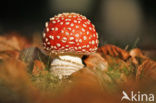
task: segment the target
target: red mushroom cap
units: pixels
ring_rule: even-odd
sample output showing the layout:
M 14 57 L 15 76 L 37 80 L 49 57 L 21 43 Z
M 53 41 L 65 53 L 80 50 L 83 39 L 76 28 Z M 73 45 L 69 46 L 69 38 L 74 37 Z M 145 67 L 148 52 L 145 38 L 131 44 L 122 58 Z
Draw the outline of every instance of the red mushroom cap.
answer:
M 46 26 L 45 31 L 43 34 L 43 41 L 44 49 L 49 52 L 54 53 L 72 53 L 87 54 L 91 53 L 96 52 L 98 44 L 98 35 L 96 31 L 94 26 L 86 17 L 79 14 L 73 13 L 62 13 L 52 18 L 51 17 L 49 22 L 46 22 Z

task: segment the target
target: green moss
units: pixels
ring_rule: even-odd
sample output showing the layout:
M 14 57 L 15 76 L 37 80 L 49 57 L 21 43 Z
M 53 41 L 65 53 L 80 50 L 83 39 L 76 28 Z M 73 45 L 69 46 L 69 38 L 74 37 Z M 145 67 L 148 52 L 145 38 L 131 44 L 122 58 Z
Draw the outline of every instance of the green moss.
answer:
M 118 90 L 119 86 L 123 83 L 126 82 L 127 79 L 132 75 L 133 75 L 134 68 L 131 64 L 129 65 L 128 65 L 123 61 L 120 62 L 116 60 L 116 59 L 112 57 L 112 62 L 109 64 L 108 69 L 107 71 L 101 71 L 104 69 L 100 68 L 97 68 L 95 72 L 101 85 L 104 88 L 108 88 L 106 89 L 110 91 L 114 91 Z
M 37 76 L 33 76 L 32 74 L 32 80 L 35 86 L 41 90 L 44 91 L 51 91 L 55 93 L 59 92 L 60 91 L 65 88 L 65 85 L 70 82 L 69 81 L 68 79 L 64 79 L 60 80 L 59 78 L 55 76 L 50 73 L 48 73 L 46 74 L 42 75 L 44 74 L 40 74 Z

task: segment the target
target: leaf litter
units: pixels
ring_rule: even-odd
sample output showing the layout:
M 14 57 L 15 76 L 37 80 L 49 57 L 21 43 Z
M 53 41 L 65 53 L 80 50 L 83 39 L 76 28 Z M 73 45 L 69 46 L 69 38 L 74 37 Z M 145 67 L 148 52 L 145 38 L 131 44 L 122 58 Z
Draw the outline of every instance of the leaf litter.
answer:
M 8 35 L 0 36 L 0 92 L 1 90 L 0 98 L 0 102 L 11 103 L 9 102 L 24 103 L 78 103 L 105 103 L 116 103 L 120 102 L 122 89 L 129 91 L 128 87 L 135 90 L 143 90 L 149 86 L 152 91 L 155 87 L 156 75 L 156 61 L 152 60 L 148 55 L 144 55 L 141 49 L 137 48 L 127 51 L 118 47 L 114 45 L 107 44 L 103 46 L 99 47 L 97 53 L 88 56 L 84 59 L 85 67 L 77 72 L 73 73 L 70 77 L 65 78 L 61 80 L 57 77 L 53 75 L 49 72 L 50 63 L 52 60 L 52 58 L 43 52 L 40 45 L 40 36 L 34 37 L 34 42 L 29 42 L 26 38 L 21 36 L 16 33 L 12 33 Z

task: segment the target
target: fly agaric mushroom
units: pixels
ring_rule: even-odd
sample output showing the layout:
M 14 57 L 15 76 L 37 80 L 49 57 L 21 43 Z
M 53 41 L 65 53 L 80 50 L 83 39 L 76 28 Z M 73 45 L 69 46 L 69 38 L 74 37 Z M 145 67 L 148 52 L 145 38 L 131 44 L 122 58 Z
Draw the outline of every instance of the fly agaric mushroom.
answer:
M 88 55 L 88 54 L 96 52 L 98 45 L 98 35 L 96 31 L 94 26 L 86 17 L 76 13 L 63 13 L 49 19 L 51 20 L 45 24 L 45 30 L 43 34 L 43 45 L 46 52 L 50 54 L 54 57 L 53 62 L 52 60 L 50 71 L 61 78 L 63 77 L 61 76 L 68 76 L 77 71 L 83 68 L 82 59 L 80 58 L 84 55 Z

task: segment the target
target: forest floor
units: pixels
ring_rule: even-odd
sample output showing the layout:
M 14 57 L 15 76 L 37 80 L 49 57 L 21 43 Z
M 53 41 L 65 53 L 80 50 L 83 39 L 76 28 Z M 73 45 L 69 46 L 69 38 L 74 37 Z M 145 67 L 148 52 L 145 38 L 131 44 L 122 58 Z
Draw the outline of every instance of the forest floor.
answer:
M 40 36 L 36 35 L 33 38 L 31 42 L 25 38 L 21 36 L 16 33 L 11 33 L 11 34 L 0 36 L 0 103 L 120 103 L 123 95 L 123 91 L 130 93 L 131 91 L 143 93 L 151 93 L 156 94 L 156 61 L 152 58 L 151 60 L 151 54 L 148 50 L 148 53 L 138 48 L 134 48 L 128 51 L 120 48 L 114 45 L 107 44 L 103 46 L 99 47 L 97 52 L 88 56 L 84 56 L 83 60 L 85 67 L 78 71 L 73 74 L 67 78 L 60 79 L 49 72 L 50 64 L 53 58 L 50 57 L 43 52 L 41 45 Z M 127 100 L 123 100 L 124 103 L 129 101 Z

